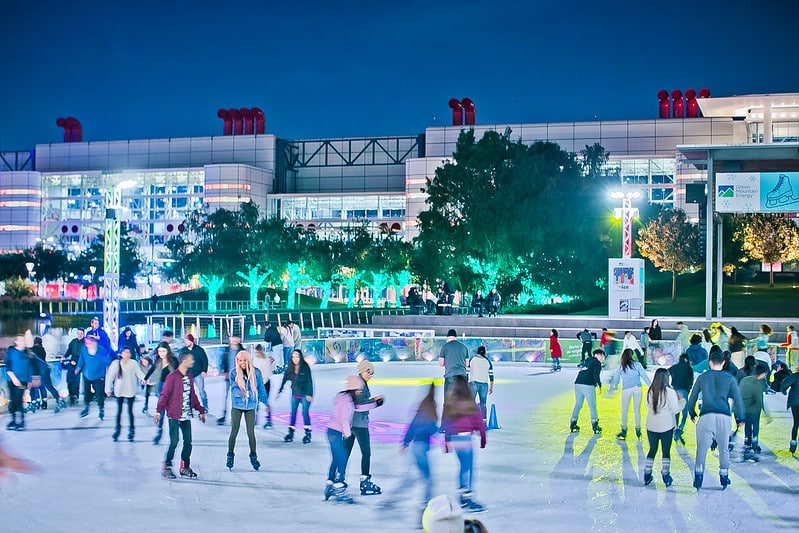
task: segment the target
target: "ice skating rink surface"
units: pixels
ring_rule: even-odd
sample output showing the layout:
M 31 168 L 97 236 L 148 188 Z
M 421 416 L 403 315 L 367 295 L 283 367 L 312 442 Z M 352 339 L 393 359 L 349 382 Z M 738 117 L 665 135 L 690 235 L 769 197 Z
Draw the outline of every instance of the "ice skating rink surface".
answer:
M 2 531 L 243 531 L 415 531 L 423 499 L 421 485 L 402 495 L 393 490 L 408 471 L 415 475 L 410 454 L 398 453 L 403 432 L 430 379 L 442 377 L 442 369 L 433 363 L 378 363 L 370 387 L 373 395 L 384 394 L 386 404 L 372 412 L 372 480 L 383 488 L 383 495 L 361 496 L 357 490 L 361 455 L 356 445 L 348 466 L 347 479 L 355 504 L 323 502 L 323 491 L 330 455 L 325 433 L 333 398 L 347 375 L 355 373 L 354 364 L 314 367 L 315 395 L 311 410 L 314 440 L 304 446 L 300 429 L 294 443 L 284 443 L 290 400 L 288 389 L 274 401 L 280 376 L 271 376 L 275 427 L 264 431 L 261 412 L 256 431 L 261 470 L 255 473 L 249 465 L 246 434 L 243 427 L 237 441 L 235 466 L 231 472 L 224 466 L 230 425 L 218 427 L 212 415 L 205 425 L 194 418 L 192 464 L 198 479 L 167 481 L 159 476 L 168 440 L 166 432 L 159 446 L 151 443 L 155 430 L 150 417 L 141 413 L 142 397 L 136 400 L 136 439 L 132 444 L 123 439 L 127 434 L 125 416 L 120 442 L 111 442 L 117 403 L 107 401 L 105 421 L 98 420 L 96 404 L 87 418 L 79 419 L 80 405 L 55 414 L 50 410 L 28 415 L 26 432 L 1 431 L 5 448 L 36 463 L 37 473 L 16 476 L 0 485 Z M 571 435 L 568 429 L 573 400 L 574 367 L 552 374 L 547 366 L 504 364 L 495 367 L 496 385 L 488 403 L 495 403 L 500 429 L 489 431 L 487 448 L 476 453 L 475 498 L 488 508 L 479 516 L 490 532 L 572 531 L 765 531 L 799 529 L 799 506 L 795 505 L 799 480 L 799 460 L 787 452 L 791 420 L 782 394 L 765 397 L 773 417 L 768 425 L 761 419 L 761 457 L 759 463 L 741 462 L 742 434 L 732 454 L 731 487 L 720 490 L 716 451 L 708 455 L 703 489 L 699 493 L 691 486 L 695 443 L 693 426 L 689 420 L 685 434 L 686 446 L 672 447 L 673 487 L 665 488 L 660 477 L 660 454 L 654 464 L 655 483 L 645 488 L 641 479 L 648 443 L 634 439 L 632 412 L 626 441 L 615 440 L 619 429 L 620 393 L 597 399 L 602 436 L 591 433 L 587 405 L 580 414 L 581 433 Z M 443 452 L 440 439 L 430 453 L 436 493 L 457 494 L 457 458 Z M 223 381 L 207 380 L 211 415 L 219 414 Z M 386 500 L 397 500 L 396 510 L 383 509 Z M 609 372 L 603 372 L 603 383 L 610 381 Z

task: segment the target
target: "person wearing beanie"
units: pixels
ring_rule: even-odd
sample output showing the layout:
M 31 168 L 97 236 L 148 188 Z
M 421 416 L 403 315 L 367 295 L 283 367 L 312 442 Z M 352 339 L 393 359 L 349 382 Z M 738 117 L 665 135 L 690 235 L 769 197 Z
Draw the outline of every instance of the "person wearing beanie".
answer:
M 347 462 L 348 461 L 356 439 L 362 456 L 361 461 L 360 490 L 362 495 L 373 494 L 381 494 L 381 488 L 371 482 L 370 466 L 371 460 L 371 450 L 369 430 L 369 411 L 383 404 L 383 397 L 380 395 L 372 397 L 367 383 L 372 377 L 374 373 L 374 366 L 369 360 L 363 360 L 357 365 L 358 378 L 361 382 L 362 393 L 355 398 L 355 413 L 352 420 L 352 434 L 345 442 Z
M 334 496 L 336 501 L 352 503 L 352 499 L 346 495 L 347 485 L 345 481 L 346 468 L 349 455 L 345 443 L 350 439 L 352 430 L 352 421 L 355 410 L 355 403 L 361 394 L 363 381 L 356 376 L 347 376 L 345 383 L 345 388 L 334 396 L 334 406 L 331 420 L 328 426 L 327 433 L 331 451 L 331 460 L 324 492 L 325 501 Z
M 208 410 L 208 400 L 205 388 L 205 378 L 207 374 L 209 364 L 207 355 L 204 349 L 196 344 L 196 340 L 193 334 L 189 333 L 184 338 L 184 345 L 179 354 L 179 357 L 186 353 L 191 353 L 194 359 L 194 363 L 191 371 L 196 392 L 203 407 Z
M 464 529 L 464 521 L 463 512 L 459 504 L 450 497 L 446 495 L 439 495 L 429 501 L 423 513 L 422 520 L 422 525 L 424 533 L 463 533 Z
M 457 340 L 457 333 L 454 329 L 450 329 L 447 334 L 446 342 L 442 347 L 439 354 L 439 365 L 444 367 L 444 390 L 445 400 L 450 387 L 456 376 L 461 376 L 468 380 L 468 362 L 469 353 L 467 347 L 461 342 Z

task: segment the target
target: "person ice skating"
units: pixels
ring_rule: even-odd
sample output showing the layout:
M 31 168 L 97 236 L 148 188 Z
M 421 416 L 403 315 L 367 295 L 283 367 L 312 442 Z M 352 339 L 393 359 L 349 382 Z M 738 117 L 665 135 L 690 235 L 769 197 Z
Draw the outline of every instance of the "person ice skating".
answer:
M 633 358 L 633 351 L 629 348 L 622 351 L 620 364 L 611 382 L 610 393 L 614 392 L 617 385 L 621 383 L 622 388 L 621 399 L 621 430 L 616 437 L 620 439 L 626 439 L 627 429 L 627 422 L 630 400 L 633 399 L 633 406 L 636 438 L 641 439 L 641 415 L 640 411 L 642 398 L 642 382 L 648 386 L 652 383 L 643 366 Z
M 224 425 L 225 423 L 230 392 L 229 373 L 231 369 L 235 367 L 235 358 L 238 353 L 244 349 L 241 343 L 241 338 L 237 335 L 230 335 L 228 338 L 228 346 L 220 352 L 218 360 L 218 373 L 223 376 L 225 381 L 225 396 L 222 407 L 221 415 L 217 420 L 217 425 Z
M 98 317 L 93 317 L 90 321 L 90 327 L 85 332 L 85 337 L 94 337 L 99 345 L 106 353 L 111 354 L 111 349 L 110 338 L 104 329 L 100 328 Z M 100 393 L 101 397 L 102 393 Z
M 204 408 L 207 410 L 208 406 L 208 400 L 205 388 L 205 378 L 208 371 L 209 361 L 206 353 L 204 349 L 196 343 L 196 340 L 193 334 L 189 333 L 184 338 L 184 346 L 180 352 L 180 356 L 184 353 L 191 353 L 194 360 L 194 365 L 192 369 L 192 373 L 196 392 Z
M 783 362 L 779 360 L 780 368 L 775 374 L 774 382 L 779 382 L 779 389 L 783 394 L 787 394 L 787 408 L 791 410 L 793 422 L 790 437 L 789 450 L 792 455 L 797 451 L 797 432 L 799 429 L 799 369 L 795 369 L 795 371 L 789 375 L 785 375 L 788 371 Z M 778 381 L 777 375 L 784 373 Z
M 589 332 L 588 328 L 586 328 L 577 334 L 577 339 L 581 341 L 581 361 L 579 365 L 581 367 L 585 365 L 586 359 L 590 357 L 592 352 L 593 344 L 593 340 L 597 340 L 597 336 L 594 332 Z
M 150 375 L 151 377 L 142 380 L 142 386 L 144 394 L 144 404 L 142 408 L 142 414 L 149 414 L 149 397 L 155 393 L 158 382 L 158 380 L 151 375 L 149 371 L 153 364 L 152 358 L 148 355 L 141 355 L 139 361 L 140 366 L 145 375 Z
M 291 381 L 291 409 L 290 422 L 287 434 L 284 438 L 284 442 L 293 442 L 298 408 L 302 404 L 302 412 L 305 434 L 303 438 L 303 444 L 311 443 L 311 422 L 309 412 L 310 405 L 313 399 L 313 383 L 310 366 L 306 362 L 300 349 L 296 349 L 292 352 L 289 364 L 284 370 L 283 378 L 276 399 L 281 394 L 286 383 Z
M 625 331 L 623 339 L 622 352 L 627 349 L 632 350 L 633 354 L 637 357 L 638 361 L 642 366 L 645 370 L 647 367 L 647 363 L 645 358 L 643 350 L 638 340 L 634 337 L 630 331 Z
M 144 374 L 138 364 L 134 359 L 130 348 L 125 345 L 120 352 L 120 359 L 113 360 L 107 370 L 105 380 L 105 393 L 109 398 L 112 394 L 116 397 L 117 409 L 115 424 L 115 430 L 112 436 L 112 440 L 117 441 L 121 432 L 121 418 L 123 405 L 127 406 L 129 429 L 127 437 L 129 441 L 133 442 L 135 434 L 133 406 L 139 383 L 144 379 Z
M 362 389 L 363 381 L 356 376 L 347 376 L 345 384 L 345 388 L 334 396 L 332 417 L 327 429 L 327 436 L 331 451 L 331 462 L 324 491 L 324 499 L 327 500 L 334 496 L 337 501 L 348 502 L 353 502 L 346 494 L 347 485 L 345 480 L 348 457 L 345 442 L 351 437 L 352 421 L 355 410 L 355 402 Z
M 550 356 L 552 360 L 552 371 L 560 371 L 561 367 L 562 349 L 558 337 L 559 337 L 558 330 L 553 328 L 551 331 L 549 340 L 550 344 Z
M 792 369 L 797 366 L 797 354 L 799 354 L 799 335 L 793 325 L 788 325 L 786 329 L 787 330 L 785 343 L 780 344 L 781 347 L 785 347 L 785 354 L 787 366 Z
M 648 327 L 644 327 L 639 337 L 639 344 L 641 348 L 642 356 L 643 361 L 647 361 L 647 355 L 650 342 L 649 332 L 650 328 Z
M 190 457 L 192 449 L 191 419 L 193 415 L 193 410 L 198 410 L 200 422 L 205 422 L 205 410 L 196 395 L 190 370 L 194 362 L 191 353 L 185 353 L 181 356 L 178 368 L 168 374 L 158 401 L 157 410 L 154 416 L 154 422 L 158 425 L 161 421 L 161 413 L 165 412 L 168 419 L 169 437 L 170 441 L 162 468 L 162 477 L 169 479 L 177 478 L 172 469 L 172 463 L 179 439 L 179 432 L 182 433 L 183 443 L 179 473 L 181 477 L 194 478 L 198 475 L 190 468 Z
M 610 330 L 607 328 L 602 328 L 602 332 L 600 338 L 599 347 L 605 351 L 606 355 L 615 355 L 614 344 L 616 340 L 615 336 L 615 332 Z
M 736 381 L 740 384 L 742 380 L 746 377 L 751 376 L 755 371 L 756 366 L 757 362 L 756 358 L 752 354 L 744 359 L 743 367 L 738 369 L 736 376 Z
M 745 413 L 740 391 L 734 377 L 728 373 L 722 371 L 724 363 L 724 354 L 719 350 L 713 350 L 709 357 L 710 370 L 700 375 L 697 379 L 691 392 L 688 404 L 688 409 L 692 421 L 696 423 L 696 454 L 693 486 L 698 490 L 702 487 L 706 455 L 713 441 L 720 443 L 727 443 L 731 432 L 730 415 L 731 417 L 730 400 L 733 401 L 735 418 L 739 427 L 743 425 Z M 730 459 L 729 448 L 723 445 L 718 447 L 719 452 L 720 482 L 723 490 L 730 484 L 728 473 Z M 700 393 L 702 397 L 701 411 L 697 422 L 696 406 Z
M 272 354 L 265 354 L 262 344 L 256 344 L 252 360 L 254 367 L 260 370 L 264 383 L 266 395 L 266 419 L 262 429 L 267 429 L 272 427 L 272 412 L 270 403 L 268 401 L 271 389 L 271 378 L 276 360 Z M 257 417 L 257 408 L 256 406 L 256 419 Z
M 711 324 L 711 340 L 716 345 L 724 352 L 729 350 L 729 329 L 723 324 L 719 322 Z
M 6 427 L 10 430 L 22 431 L 25 427 L 25 420 L 23 404 L 24 393 L 32 379 L 31 363 L 27 351 L 24 334 L 17 334 L 14 339 L 14 345 L 8 348 L 4 359 L 6 378 L 9 390 L 9 398 L 8 411 L 11 416 L 11 420 Z
M 755 340 L 755 344 L 756 350 L 766 352 L 768 351 L 768 344 L 770 337 L 773 333 L 773 329 L 767 324 L 762 324 L 759 328 L 759 333 Z
M 467 347 L 461 342 L 457 340 L 457 332 L 453 329 L 449 329 L 447 333 L 446 343 L 441 347 L 438 360 L 440 366 L 444 366 L 444 390 L 445 398 L 453 381 L 457 375 L 467 379 L 468 375 L 467 369 L 469 352 Z
M 76 337 L 69 342 L 67 349 L 60 361 L 62 368 L 65 371 L 70 407 L 76 404 L 79 398 L 81 375 L 75 372 L 79 359 L 81 350 L 84 345 L 84 328 L 76 328 Z
M 652 472 L 655 457 L 659 446 L 662 447 L 662 467 L 661 472 L 663 481 L 667 488 L 672 485 L 673 480 L 670 474 L 670 452 L 675 426 L 675 417 L 686 404 L 686 400 L 668 385 L 669 373 L 665 368 L 658 368 L 655 373 L 652 383 L 647 393 L 647 412 L 646 429 L 650 448 L 646 458 L 644 473 L 644 484 L 649 485 L 653 480 Z
M 747 338 L 738 331 L 736 327 L 731 327 L 729 339 L 729 350 L 731 353 L 733 363 L 740 368 L 744 363 L 744 358 L 746 354 L 746 344 Z
M 249 446 L 249 457 L 252 468 L 257 471 L 261 467 L 257 457 L 255 430 L 255 419 L 256 409 L 259 402 L 268 407 L 268 398 L 265 387 L 262 373 L 254 367 L 248 351 L 240 351 L 236 357 L 236 367 L 230 371 L 231 397 L 232 404 L 231 413 L 231 431 L 228 441 L 228 450 L 226 462 L 227 468 L 233 469 L 235 445 L 240 428 L 241 417 L 244 417 Z
M 690 339 L 692 334 L 688 327 L 681 321 L 678 321 L 676 324 L 678 330 L 678 334 L 675 340 L 680 343 L 681 348 L 681 352 L 685 352 L 688 348 L 690 344 Z
M 118 343 L 118 353 L 121 353 L 122 349 L 126 348 L 130 349 L 133 361 L 138 360 L 139 355 L 138 348 L 139 344 L 135 332 L 129 327 L 125 327 L 121 332 Z
M 694 371 L 695 372 L 700 374 L 708 370 L 709 370 L 708 361 L 708 353 L 702 345 L 702 337 L 698 334 L 693 334 L 689 340 L 690 345 L 685 352 Z
M 744 377 L 739 384 L 745 412 L 744 429 L 745 434 L 743 459 L 757 461 L 761 452 L 759 441 L 760 413 L 764 413 L 768 416 L 763 399 L 763 389 L 762 382 L 768 373 L 768 367 L 763 363 L 757 363 L 751 375 Z
M 672 386 L 680 397 L 687 399 L 693 384 L 694 371 L 689 361 L 688 355 L 684 353 L 680 355 L 678 363 L 669 368 L 669 372 Z M 676 415 L 676 427 L 674 431 L 674 440 L 684 446 L 685 442 L 683 437 L 684 427 L 688 416 L 687 407 L 687 402 L 685 402 L 682 411 Z
M 443 407 L 442 424 L 445 434 L 446 450 L 454 450 L 459 462 L 459 490 L 461 507 L 469 512 L 477 513 L 485 511 L 485 507 L 474 499 L 473 488 L 475 473 L 473 444 L 472 439 L 474 433 L 480 433 L 480 448 L 486 448 L 486 429 L 479 411 L 470 392 L 466 379 L 461 376 L 455 376 L 449 395 Z
M 143 381 L 148 382 L 152 375 L 157 381 L 156 392 L 159 397 L 164 386 L 166 379 L 170 373 L 176 369 L 178 365 L 178 360 L 173 354 L 168 343 L 161 340 L 155 351 L 155 362 L 146 373 Z M 162 411 L 157 424 L 158 428 L 156 434 L 153 439 L 153 444 L 159 444 L 162 437 L 164 417 Z
M 596 387 L 601 393 L 601 381 L 600 377 L 602 365 L 606 356 L 603 350 L 595 349 L 591 357 L 586 358 L 583 368 L 579 371 L 576 379 L 574 383 L 575 403 L 571 417 L 570 428 L 570 432 L 579 432 L 579 427 L 577 423 L 584 401 L 588 402 L 592 426 L 592 429 L 595 434 L 601 433 L 602 429 L 599 425 L 596 404 Z
M 486 350 L 484 345 L 477 348 L 477 357 L 471 359 L 469 367 L 469 385 L 472 392 L 472 397 L 477 396 L 480 410 L 484 423 L 487 419 L 487 395 L 493 394 L 494 378 L 493 366 L 490 360 L 486 356 Z
M 31 362 L 37 366 L 33 373 L 40 376 L 40 387 L 31 391 L 32 399 L 36 391 L 39 397 L 34 400 L 40 402 L 41 409 L 47 409 L 48 405 L 48 393 L 52 395 L 55 403 L 54 413 L 59 413 L 61 409 L 66 407 L 66 403 L 61 397 L 59 392 L 53 384 L 50 365 L 46 361 L 46 352 L 43 346 L 41 337 L 36 336 L 33 341 L 33 345 L 29 351 L 36 356 Z
M 276 359 L 284 361 L 284 369 L 287 368 L 290 363 L 291 350 L 287 353 L 284 352 L 283 348 L 281 332 L 271 322 L 267 321 L 265 324 L 264 341 L 268 352 L 271 352 Z
M 715 344 L 714 344 L 712 336 L 710 329 L 706 328 L 702 330 L 701 338 L 702 336 L 701 343 L 701 347 L 705 349 L 709 356 L 710 351 Z
M 381 488 L 372 482 L 370 470 L 371 464 L 371 447 L 369 429 L 369 411 L 382 405 L 384 400 L 382 395 L 372 397 L 368 386 L 368 382 L 374 374 L 374 365 L 366 359 L 357 365 L 358 378 L 362 381 L 361 393 L 355 399 L 355 413 L 352 420 L 352 434 L 350 438 L 345 440 L 348 461 L 356 440 L 361 453 L 361 465 L 360 488 L 361 495 L 374 494 L 381 494 Z
M 75 372 L 82 372 L 83 376 L 84 400 L 85 405 L 79 416 L 83 418 L 88 416 L 92 400 L 96 400 L 99 408 L 99 419 L 103 421 L 104 415 L 105 382 L 106 370 L 110 363 L 109 354 L 103 347 L 99 345 L 96 337 L 87 335 L 85 339 L 85 345 L 81 352 Z
M 425 396 L 420 403 L 412 420 L 405 433 L 400 450 L 402 454 L 410 448 L 417 469 L 425 485 L 424 502 L 428 502 L 432 496 L 433 484 L 429 460 L 430 440 L 438 431 L 438 422 L 437 405 L 435 399 L 435 384 L 431 383 Z M 408 472 L 405 476 L 403 481 L 398 488 L 392 492 L 395 494 L 405 494 L 413 485 L 413 476 Z M 390 508 L 395 505 L 395 500 L 388 500 L 385 506 Z M 425 509 L 423 502 L 422 511 Z

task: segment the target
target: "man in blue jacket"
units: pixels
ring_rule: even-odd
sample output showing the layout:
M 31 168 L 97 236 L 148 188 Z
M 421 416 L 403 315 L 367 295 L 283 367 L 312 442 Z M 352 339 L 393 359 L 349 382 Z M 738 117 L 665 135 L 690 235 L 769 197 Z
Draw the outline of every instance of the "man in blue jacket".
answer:
M 5 359 L 7 381 L 10 392 L 9 412 L 11 415 L 12 419 L 6 427 L 10 430 L 24 430 L 24 422 L 23 396 L 28 384 L 32 378 L 30 361 L 25 344 L 25 337 L 19 333 L 14 340 L 14 345 L 8 348 Z
M 78 364 L 75 373 L 83 372 L 84 398 L 85 406 L 79 415 L 82 419 L 87 416 L 92 399 L 96 399 L 99 409 L 99 419 L 103 420 L 104 416 L 105 382 L 106 370 L 110 363 L 109 352 L 99 345 L 98 341 L 95 337 L 87 335 L 85 339 L 85 344 L 81 351 Z

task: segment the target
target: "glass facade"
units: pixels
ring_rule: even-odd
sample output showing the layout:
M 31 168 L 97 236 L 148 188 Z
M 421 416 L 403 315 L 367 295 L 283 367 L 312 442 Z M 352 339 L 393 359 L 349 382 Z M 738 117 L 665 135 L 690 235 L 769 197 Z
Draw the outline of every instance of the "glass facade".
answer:
M 674 158 L 625 159 L 608 162 L 607 170 L 618 170 L 622 185 L 631 186 L 640 186 L 642 193 L 646 192 L 649 202 L 667 207 L 674 207 L 675 197 L 674 191 L 676 186 L 675 181 L 676 163 Z
M 351 196 L 285 196 L 271 199 L 269 212 L 276 214 L 290 222 L 312 225 L 326 233 L 334 233 L 354 223 L 367 222 L 373 231 L 379 232 L 381 224 L 388 224 L 389 228 L 394 227 L 396 233 L 397 227 L 402 228 L 405 219 L 406 201 L 404 195 L 365 195 Z

